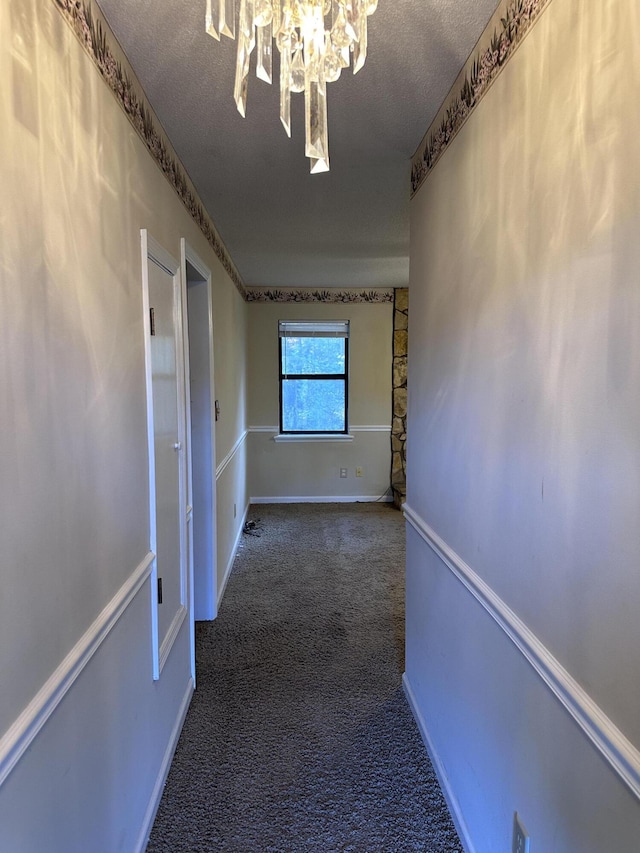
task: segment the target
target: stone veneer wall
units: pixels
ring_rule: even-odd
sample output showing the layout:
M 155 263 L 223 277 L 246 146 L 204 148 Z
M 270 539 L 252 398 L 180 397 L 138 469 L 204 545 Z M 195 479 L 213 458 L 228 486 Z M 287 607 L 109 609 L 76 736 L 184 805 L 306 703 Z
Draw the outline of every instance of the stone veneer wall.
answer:
M 399 509 L 406 498 L 406 427 L 407 405 L 407 366 L 408 344 L 408 288 L 399 288 L 394 291 L 393 339 L 393 417 L 391 435 L 392 462 L 391 483 L 394 503 Z

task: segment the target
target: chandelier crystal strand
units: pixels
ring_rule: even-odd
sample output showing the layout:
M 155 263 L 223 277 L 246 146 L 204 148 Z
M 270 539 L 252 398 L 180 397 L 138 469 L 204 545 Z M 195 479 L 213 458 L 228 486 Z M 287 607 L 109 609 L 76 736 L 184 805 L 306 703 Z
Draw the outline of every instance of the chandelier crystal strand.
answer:
M 214 15 L 214 10 L 212 7 L 212 0 L 206 0 L 205 19 L 205 29 L 207 33 L 217 40 L 220 41 L 220 35 L 218 30 L 219 14 Z M 214 1 L 216 8 L 218 3 Z
M 364 11 L 364 0 L 354 0 L 362 6 L 359 16 L 359 40 L 354 44 L 353 57 L 353 73 L 356 74 L 364 65 L 366 60 L 368 35 L 367 28 L 367 17 Z
M 313 173 L 329 170 L 327 119 L 326 86 L 324 71 L 325 49 L 326 42 L 325 37 L 323 9 L 322 4 L 318 3 L 303 22 L 305 73 L 305 155 L 315 162 L 311 164 Z
M 291 93 L 305 92 L 305 154 L 310 160 L 311 173 L 329 171 L 327 104 L 326 85 L 339 79 L 342 69 L 349 66 L 353 54 L 353 74 L 357 73 L 365 64 L 368 44 L 367 17 L 376 11 L 378 0 L 240 0 L 237 28 L 235 21 L 235 0 L 206 0 L 205 15 L 205 30 L 217 40 L 223 35 L 233 38 L 238 30 L 234 99 L 241 115 L 245 117 L 251 54 L 257 45 L 256 73 L 259 78 L 271 84 L 273 77 L 273 40 L 280 54 L 280 118 L 287 135 L 291 137 L 290 101 Z
M 219 5 L 219 31 L 221 35 L 224 35 L 234 40 L 236 31 L 235 26 L 235 0 L 215 0 Z
M 256 73 L 257 77 L 270 84 L 272 83 L 272 42 L 273 38 L 272 29 L 272 23 L 270 20 L 269 23 L 257 28 L 257 56 Z
M 291 92 L 291 37 L 286 37 L 278 45 L 280 52 L 280 118 L 286 133 L 288 137 L 291 137 L 290 100 Z

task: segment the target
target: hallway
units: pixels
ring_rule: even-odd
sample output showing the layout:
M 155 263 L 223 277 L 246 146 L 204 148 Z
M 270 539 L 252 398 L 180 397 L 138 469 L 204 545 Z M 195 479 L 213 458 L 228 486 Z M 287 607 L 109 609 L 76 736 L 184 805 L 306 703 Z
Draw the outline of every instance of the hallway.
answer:
M 462 849 L 400 684 L 404 663 L 404 518 L 388 504 L 292 504 L 252 506 L 249 518 L 256 521 L 255 535 L 244 535 L 217 621 L 196 625 L 197 684 L 147 849 L 148 853 L 212 851 L 235 853 L 314 853 L 391 851 L 453 853 Z

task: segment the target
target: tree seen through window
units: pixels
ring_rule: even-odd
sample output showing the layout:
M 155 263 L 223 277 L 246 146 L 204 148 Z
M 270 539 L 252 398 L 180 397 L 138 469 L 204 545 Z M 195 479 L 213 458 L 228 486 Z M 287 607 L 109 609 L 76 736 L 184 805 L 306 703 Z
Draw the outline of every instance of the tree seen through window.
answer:
M 347 429 L 347 392 L 348 324 L 298 323 L 285 324 L 280 322 L 280 427 L 282 433 L 345 433 Z

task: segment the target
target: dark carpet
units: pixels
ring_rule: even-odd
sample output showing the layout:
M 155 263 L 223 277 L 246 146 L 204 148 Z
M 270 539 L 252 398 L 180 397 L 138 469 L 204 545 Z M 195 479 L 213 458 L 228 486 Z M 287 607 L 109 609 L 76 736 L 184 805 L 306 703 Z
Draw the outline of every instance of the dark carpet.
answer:
M 462 849 L 433 770 L 401 688 L 404 638 L 404 520 L 398 511 L 385 504 L 255 505 L 248 518 L 258 520 L 253 536 L 245 534 L 216 622 L 196 625 L 197 687 L 178 746 L 147 850 L 151 853 L 222 851 L 232 853 L 400 853 L 404 851 L 461 853 Z

